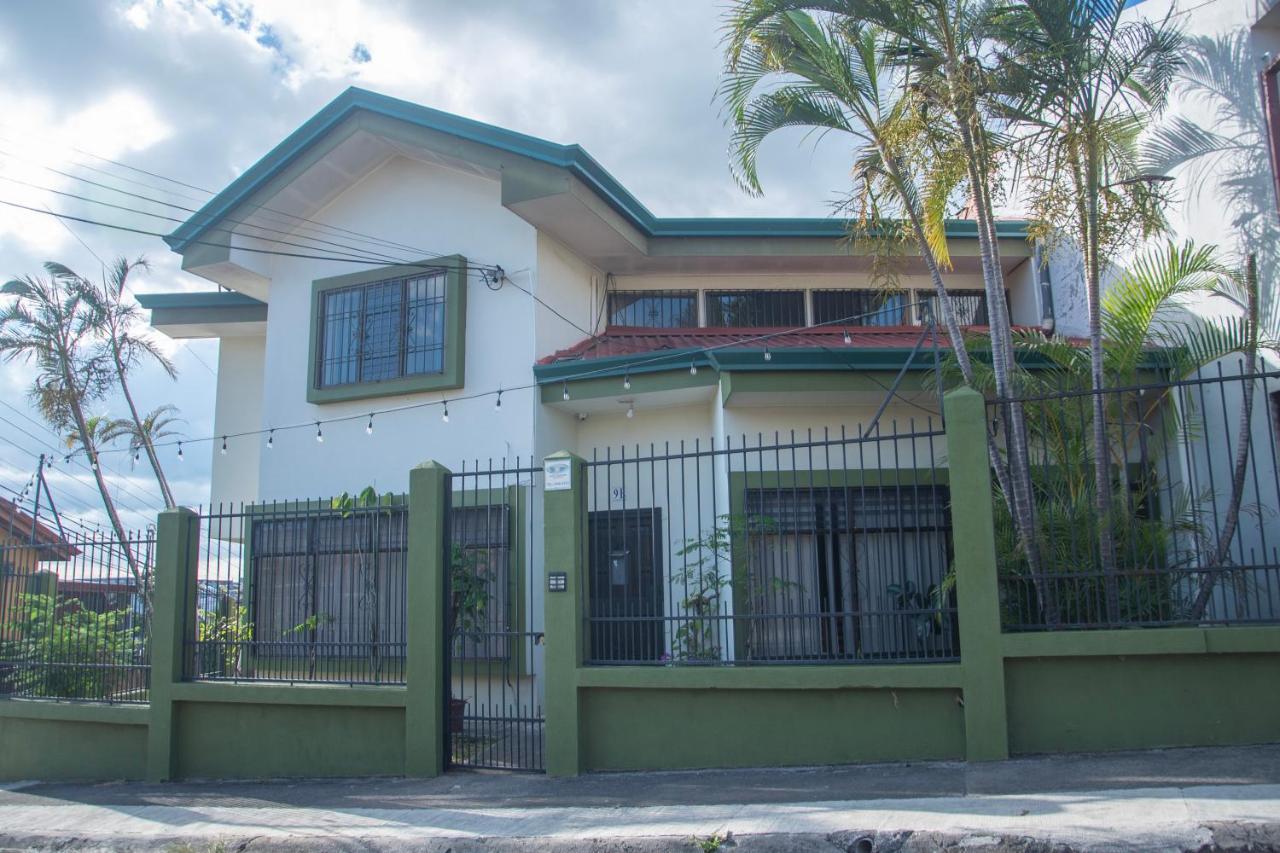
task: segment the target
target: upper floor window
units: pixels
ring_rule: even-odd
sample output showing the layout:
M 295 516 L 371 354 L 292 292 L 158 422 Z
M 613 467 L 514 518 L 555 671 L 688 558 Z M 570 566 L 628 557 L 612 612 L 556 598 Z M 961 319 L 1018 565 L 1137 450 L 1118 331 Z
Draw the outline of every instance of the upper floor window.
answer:
M 323 333 L 318 369 L 320 388 L 361 382 L 377 382 L 416 374 L 439 373 L 443 370 L 446 307 L 445 274 L 441 271 L 411 278 L 395 279 L 329 291 L 322 296 L 320 323 Z
M 465 332 L 465 258 L 439 258 L 440 268 L 430 268 L 423 264 L 391 267 L 316 281 L 313 286 L 313 321 L 311 341 L 312 376 L 308 388 L 308 401 L 314 403 L 460 387 L 462 383 L 463 339 Z
M 677 328 L 694 327 L 698 326 L 697 291 L 615 291 L 608 294 L 609 325 L 660 328 Z
M 948 294 L 959 326 L 982 326 L 989 325 L 988 301 L 984 290 L 949 290 Z M 920 323 L 928 323 L 936 297 L 932 294 L 926 294 L 920 304 Z
M 814 290 L 813 295 L 814 324 L 846 324 L 852 326 L 894 326 L 910 324 L 910 300 L 907 292 L 878 289 L 844 289 L 840 290 Z
M 706 326 L 711 327 L 801 327 L 805 325 L 805 295 L 803 290 L 770 291 L 766 290 L 745 290 L 741 291 L 708 291 L 705 295 Z

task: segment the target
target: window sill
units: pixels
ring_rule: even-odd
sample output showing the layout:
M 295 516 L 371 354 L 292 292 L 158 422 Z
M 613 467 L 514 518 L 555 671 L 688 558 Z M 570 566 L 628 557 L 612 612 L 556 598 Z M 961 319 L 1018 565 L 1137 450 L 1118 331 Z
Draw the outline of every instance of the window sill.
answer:
M 456 389 L 463 386 L 461 376 L 447 369 L 442 373 L 421 375 L 383 381 L 317 388 L 313 386 L 308 388 L 307 403 L 320 404 Z

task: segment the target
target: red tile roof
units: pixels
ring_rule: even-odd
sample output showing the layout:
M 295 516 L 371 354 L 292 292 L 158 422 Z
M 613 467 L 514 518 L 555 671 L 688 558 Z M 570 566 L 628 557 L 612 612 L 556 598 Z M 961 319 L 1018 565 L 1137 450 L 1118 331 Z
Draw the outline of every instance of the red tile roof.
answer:
M 57 556 L 49 556 L 42 559 L 65 559 L 80 552 L 52 530 L 19 508 L 14 500 L 0 500 L 0 533 L 6 534 L 6 540 L 13 544 L 31 542 L 33 525 L 35 530 L 35 542 L 40 545 L 53 546 Z
M 621 326 L 607 328 L 604 333 L 587 339 L 539 360 L 538 364 L 547 365 L 563 362 L 659 352 L 666 350 L 690 350 L 710 348 L 762 350 L 766 343 L 771 350 L 794 348 L 899 348 L 908 350 L 914 347 L 923 330 L 921 326 L 849 326 L 851 341 L 847 346 L 842 339 L 846 329 L 840 326 L 824 326 L 797 331 L 763 328 L 703 328 L 659 329 Z M 939 330 L 937 343 L 941 347 L 950 346 L 946 333 Z M 971 327 L 976 334 L 986 333 L 987 327 Z M 744 340 L 767 335 L 771 337 L 744 342 Z M 927 337 L 924 346 L 932 347 L 933 341 Z

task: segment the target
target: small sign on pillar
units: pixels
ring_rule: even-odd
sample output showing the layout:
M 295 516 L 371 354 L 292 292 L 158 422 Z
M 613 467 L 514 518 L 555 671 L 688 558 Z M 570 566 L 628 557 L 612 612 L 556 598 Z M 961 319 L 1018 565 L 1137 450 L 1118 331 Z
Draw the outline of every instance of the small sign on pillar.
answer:
M 548 581 L 548 592 L 562 592 L 567 591 L 567 572 L 550 572 L 547 577 Z

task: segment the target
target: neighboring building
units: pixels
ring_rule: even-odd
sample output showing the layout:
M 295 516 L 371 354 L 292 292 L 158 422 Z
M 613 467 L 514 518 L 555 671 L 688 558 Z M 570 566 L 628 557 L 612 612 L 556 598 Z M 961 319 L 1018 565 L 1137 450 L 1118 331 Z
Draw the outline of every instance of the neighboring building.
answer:
M 54 572 L 57 568 L 48 564 L 63 563 L 79 553 L 77 549 L 48 527 L 29 514 L 20 509 L 14 500 L 0 500 L 0 640 L 5 637 L 5 623 L 9 622 L 21 595 L 36 589 L 32 581 L 41 572 Z

